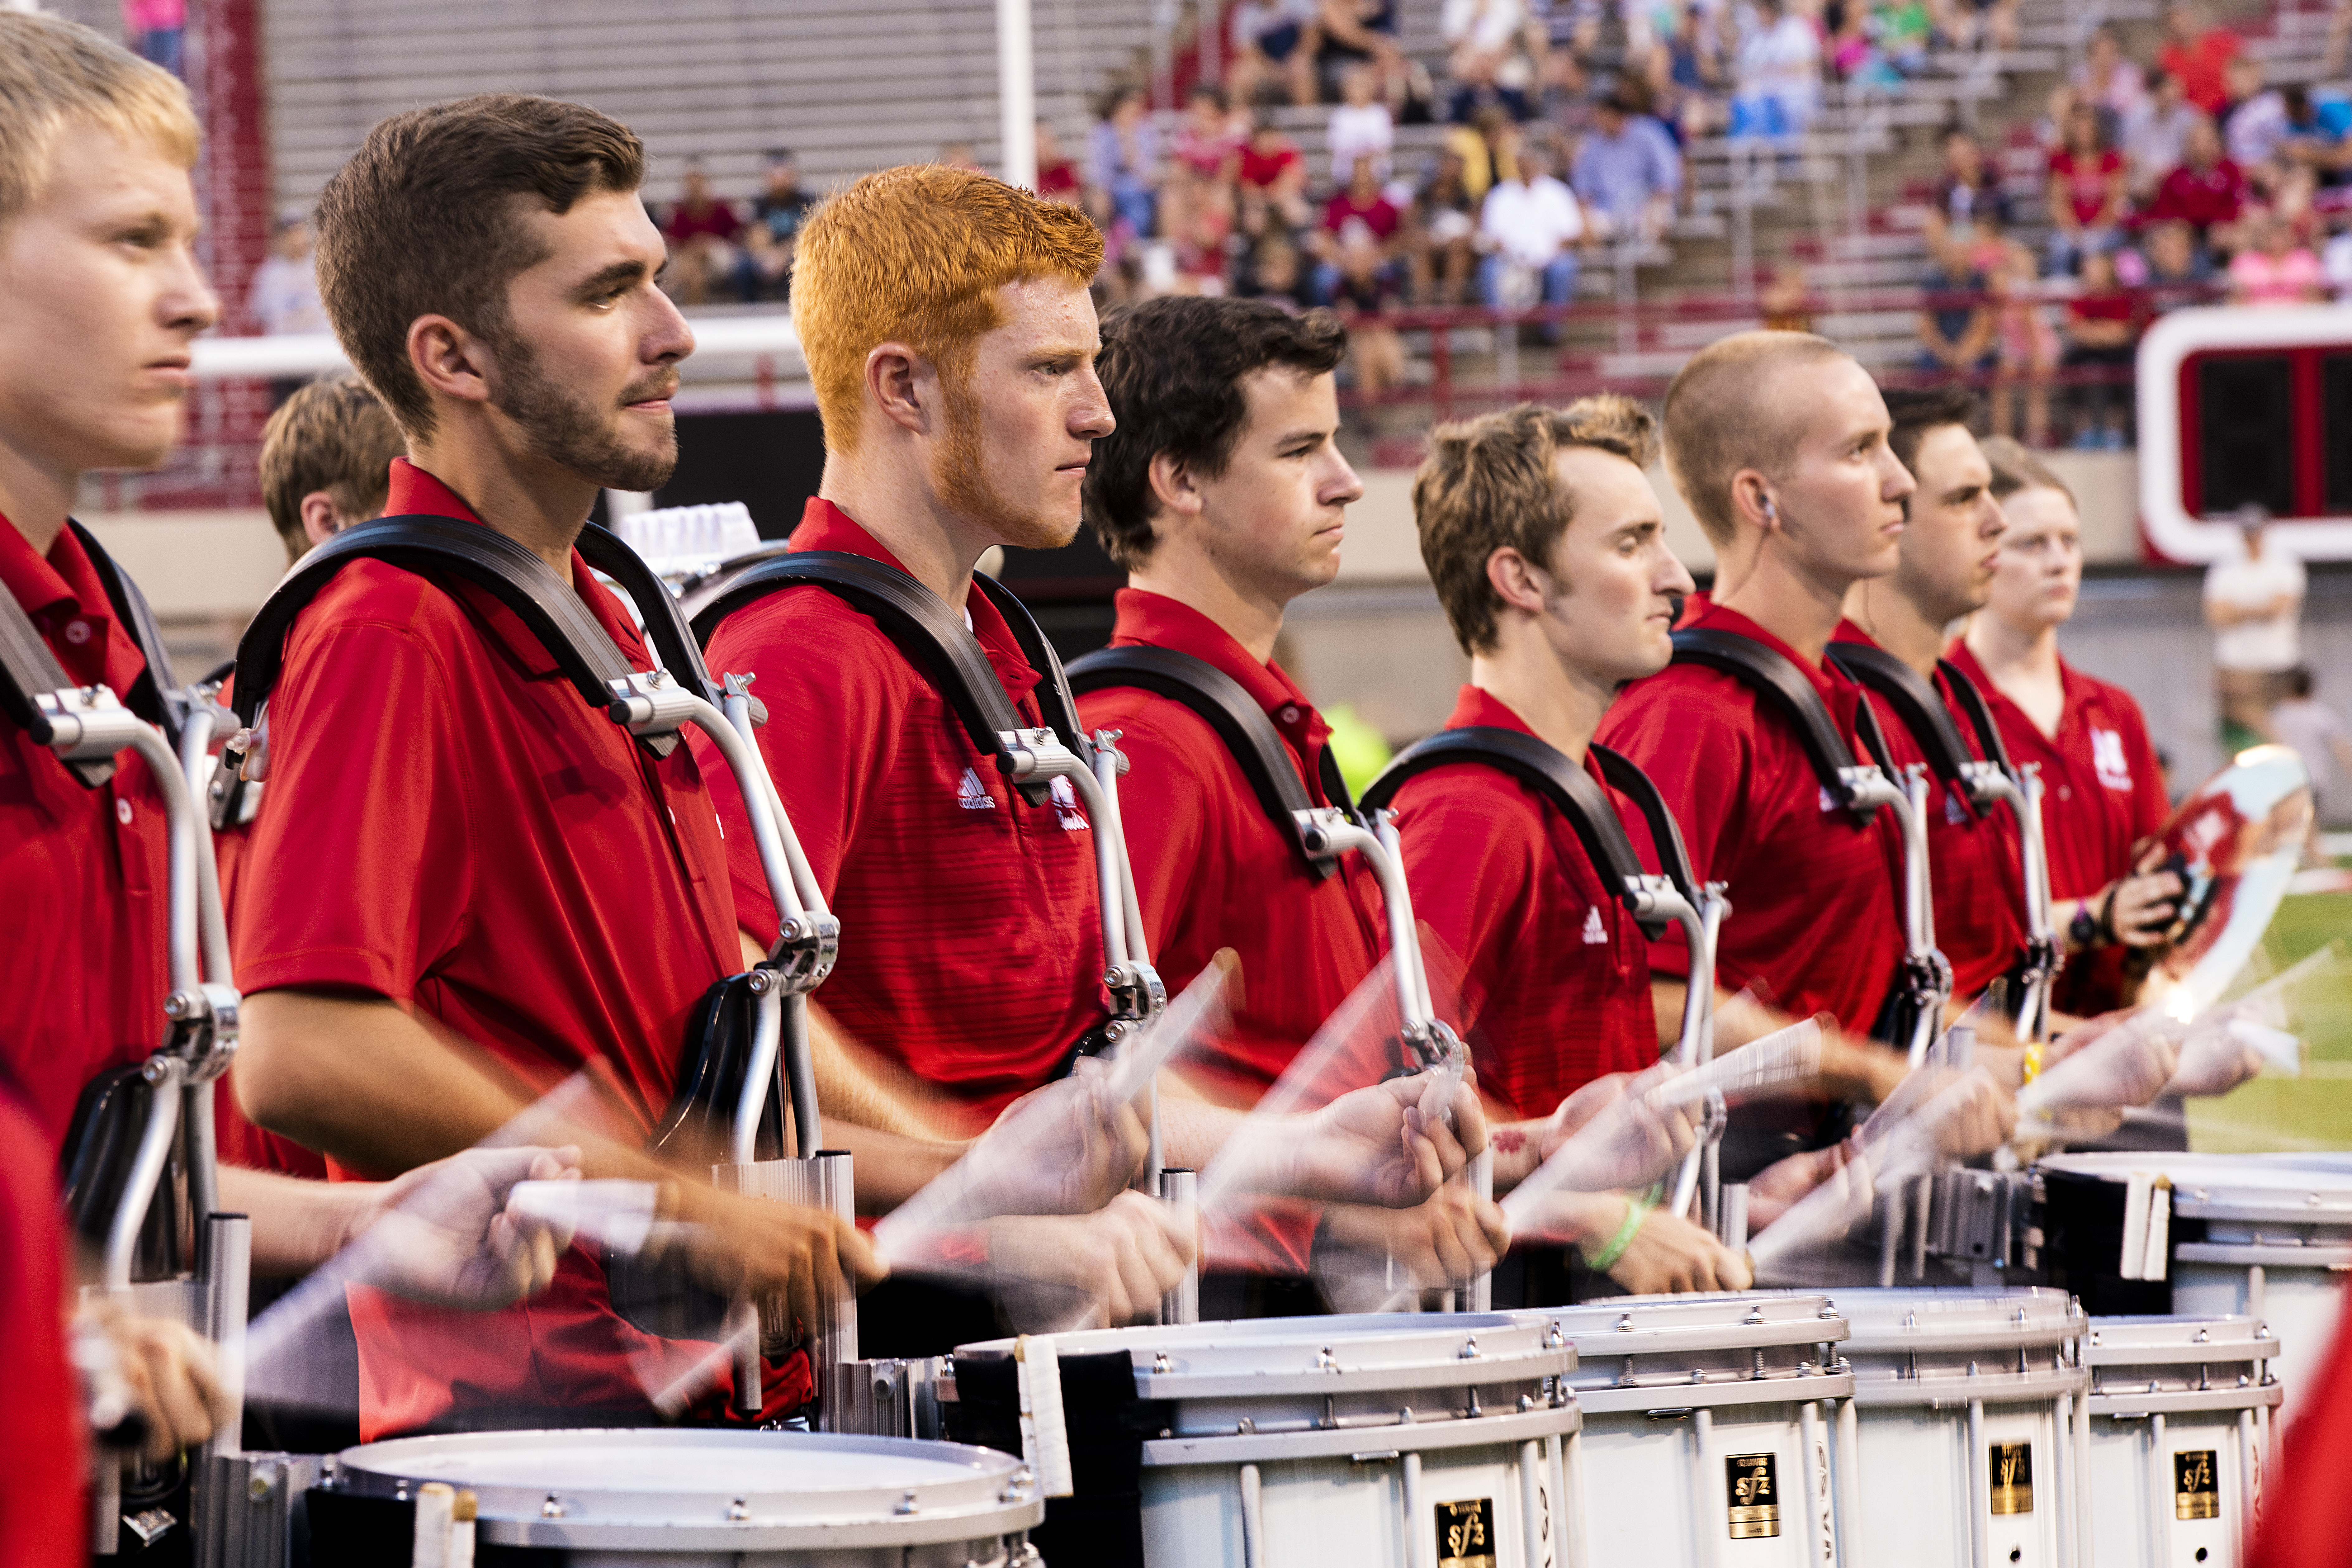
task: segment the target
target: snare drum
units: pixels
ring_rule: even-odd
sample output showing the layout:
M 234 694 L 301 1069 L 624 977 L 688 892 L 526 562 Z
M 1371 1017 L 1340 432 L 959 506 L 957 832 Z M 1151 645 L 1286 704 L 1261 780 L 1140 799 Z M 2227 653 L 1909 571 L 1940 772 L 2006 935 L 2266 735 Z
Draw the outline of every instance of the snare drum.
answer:
M 1570 1379 L 1584 1420 L 1568 1481 L 1571 1521 L 1580 1519 L 1585 1536 L 1573 1563 L 1771 1568 L 1831 1563 L 1835 1553 L 1828 1430 L 1855 1386 L 1833 1356 L 1848 1328 L 1823 1295 L 1759 1292 L 1616 1299 L 1519 1314 L 1557 1327 L 1578 1352 Z
M 1838 1434 L 1842 1454 L 1853 1454 L 1859 1482 L 1851 1509 L 1840 1499 L 1848 1563 L 1930 1568 L 2011 1563 L 2028 1568 L 2058 1568 L 2084 1562 L 2076 1553 L 2080 1398 L 2089 1380 L 2072 1352 L 2089 1325 L 2065 1292 L 2045 1289 L 1864 1289 L 1833 1290 L 1829 1298 L 1852 1325 L 1845 1349 L 1853 1369 L 1854 1419 Z
M 2300 1395 L 2323 1365 L 2341 1310 L 2345 1272 L 2352 1269 L 2352 1166 L 2341 1156 L 2294 1154 L 2218 1155 L 2174 1152 L 2061 1155 L 2040 1162 L 2054 1266 L 2063 1227 L 2074 1268 L 2084 1277 L 2074 1285 L 2095 1313 L 2137 1311 L 2205 1316 L 2243 1315 L 2266 1322 L 2278 1341 L 2271 1366 L 2284 1392 L 2281 1419 L 2293 1420 Z M 2141 1195 L 2156 1176 L 2168 1180 L 2162 1246 L 2147 1244 L 2158 1207 Z M 2124 1272 L 2134 1253 L 2126 1221 L 2137 1230 L 2138 1269 Z
M 313 1562 L 373 1560 L 386 1539 L 406 1541 L 416 1488 L 435 1480 L 474 1490 L 478 1500 L 478 1541 L 493 1546 L 551 1549 L 577 1568 L 723 1568 L 806 1564 L 813 1568 L 1013 1568 L 1034 1561 L 1024 1537 L 1045 1512 L 1034 1479 L 1016 1458 L 990 1450 L 943 1443 L 768 1431 L 646 1429 L 496 1432 L 390 1440 L 344 1450 L 310 1500 Z
M 2164 1568 L 2189 1562 L 2227 1568 L 2239 1563 L 2242 1544 L 2251 1537 L 2268 1453 L 2268 1427 L 2283 1394 L 2267 1366 L 2279 1343 L 2259 1321 L 2244 1317 L 2094 1317 L 2080 1357 L 2090 1372 L 2084 1562 Z
M 1082 1331 L 1025 1342 L 1028 1360 L 1051 1353 L 1066 1420 L 1068 1459 L 1037 1454 L 1041 1479 L 1053 1485 L 1057 1463 L 1074 1463 L 1075 1496 L 1053 1504 L 1038 1543 L 1051 1562 L 1078 1564 L 1131 1561 L 1137 1540 L 1150 1568 L 1335 1563 L 1364 1568 L 1542 1568 L 1561 1560 L 1558 1510 L 1562 1439 L 1577 1431 L 1578 1411 L 1559 1383 L 1576 1357 L 1548 1325 L 1499 1313 L 1276 1319 Z M 950 1434 L 1015 1447 L 1021 1375 L 1009 1340 L 961 1348 L 938 1395 Z

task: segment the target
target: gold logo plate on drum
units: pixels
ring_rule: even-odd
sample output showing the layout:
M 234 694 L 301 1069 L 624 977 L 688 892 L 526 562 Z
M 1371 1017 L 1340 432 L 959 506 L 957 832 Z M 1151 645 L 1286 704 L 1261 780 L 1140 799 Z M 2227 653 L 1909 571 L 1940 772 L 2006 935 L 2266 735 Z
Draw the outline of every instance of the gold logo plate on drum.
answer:
M 1996 1516 L 2031 1513 L 2033 1510 L 2032 1448 L 2030 1443 L 1996 1443 L 1989 1447 L 1990 1494 L 1990 1512 Z
M 1438 1502 L 1434 1509 L 1438 1560 L 1437 1568 L 1496 1568 L 1492 1499 L 1481 1499 Z
M 2186 1450 L 2174 1453 L 2176 1519 L 2182 1521 L 2207 1520 L 2220 1517 L 2216 1450 Z
M 1775 1455 L 1765 1453 L 1726 1457 L 1728 1536 L 1734 1540 L 1779 1537 L 1780 1531 Z

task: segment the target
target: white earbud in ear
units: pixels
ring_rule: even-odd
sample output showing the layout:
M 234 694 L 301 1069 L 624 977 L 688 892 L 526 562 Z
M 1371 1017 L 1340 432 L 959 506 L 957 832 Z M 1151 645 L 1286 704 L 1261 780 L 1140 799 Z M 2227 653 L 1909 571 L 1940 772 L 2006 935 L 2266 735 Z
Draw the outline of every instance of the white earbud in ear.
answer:
M 1768 496 L 1762 499 L 1761 507 L 1762 514 L 1767 522 L 1777 524 L 1778 518 L 1777 506 L 1773 500 Z

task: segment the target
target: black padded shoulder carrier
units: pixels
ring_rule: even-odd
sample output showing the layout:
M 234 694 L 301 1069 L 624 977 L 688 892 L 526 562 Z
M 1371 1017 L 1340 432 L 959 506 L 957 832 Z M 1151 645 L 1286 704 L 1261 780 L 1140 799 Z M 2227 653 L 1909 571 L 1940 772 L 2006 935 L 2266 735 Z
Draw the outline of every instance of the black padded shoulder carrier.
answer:
M 1960 794 L 1965 808 L 1975 816 L 1979 810 L 1965 785 L 1964 767 L 1974 761 L 1947 704 L 1934 685 L 1893 654 L 1873 644 L 1832 642 L 1827 656 L 1846 676 L 1885 700 L 1906 729 L 1914 736 L 1934 773 L 1947 784 L 1962 784 Z
M 281 671 L 286 637 L 299 614 L 353 559 L 375 559 L 422 574 L 456 576 L 486 589 L 520 617 L 588 703 L 601 709 L 612 702 L 611 682 L 632 675 L 632 666 L 577 595 L 532 552 L 487 526 L 447 518 L 416 515 L 379 520 L 342 532 L 311 552 L 280 580 L 238 643 L 235 705 L 240 722 L 250 728 Z M 674 600 L 648 566 L 618 537 L 593 525 L 583 530 L 576 546 L 587 563 L 619 584 L 645 619 L 649 642 L 674 679 L 716 703 L 720 700 Z M 679 739 L 672 733 L 640 737 L 638 742 L 656 757 L 668 754 Z
M 1948 658 L 1938 661 L 1938 667 L 1956 700 L 1967 713 L 1979 742 L 1980 754 L 2014 778 L 2018 772 L 1982 691 L 1966 673 Z
M 1877 808 L 1860 801 L 1856 761 L 1817 690 L 1790 659 L 1753 638 L 1711 627 L 1688 627 L 1673 633 L 1674 662 L 1704 666 L 1729 674 L 1765 699 L 1790 724 L 1822 784 L 1850 810 L 1867 816 Z M 1869 704 L 1861 703 L 1856 710 L 1856 729 L 1877 763 L 1885 763 L 1889 755 Z
M 1084 693 L 1129 687 L 1150 691 L 1185 705 L 1213 729 L 1242 771 L 1267 816 L 1299 852 L 1314 880 L 1327 879 L 1337 867 L 1337 855 L 1308 850 L 1300 814 L 1314 808 L 1286 742 L 1258 703 L 1238 681 L 1205 660 L 1174 650 L 1141 646 L 1101 648 L 1073 660 L 1068 672 L 1075 690 Z M 1355 806 L 1328 746 L 1319 756 L 1318 780 L 1330 805 L 1351 814 Z
M 739 609 L 782 590 L 804 584 L 823 588 L 867 615 L 948 700 L 979 752 L 1004 763 L 1004 734 L 1031 728 L 1003 685 L 973 632 L 944 602 L 915 578 L 882 562 L 846 552 L 797 551 L 755 558 L 712 574 L 688 590 L 681 611 L 695 637 L 707 643 L 722 621 Z M 1078 723 L 1067 676 L 1034 617 L 1013 594 L 987 575 L 974 573 L 973 584 L 1002 614 L 1032 668 L 1044 677 L 1035 695 L 1045 723 L 1072 752 L 1087 758 L 1092 749 Z M 1049 779 L 1017 780 L 1014 788 L 1034 805 L 1044 805 L 1050 796 Z
M 1643 867 L 1612 803 L 1589 773 L 1540 738 L 1500 727 L 1475 726 L 1440 731 L 1409 746 L 1368 787 L 1362 801 L 1368 808 L 1385 808 L 1409 779 L 1444 766 L 1467 763 L 1494 767 L 1534 789 L 1564 816 L 1577 835 L 1597 876 L 1639 920 L 1644 932 L 1654 939 L 1671 923 L 1663 917 L 1641 917 Z M 1591 752 L 1609 784 L 1632 798 L 1644 816 L 1667 879 L 1695 908 L 1698 893 L 1679 826 L 1652 780 L 1629 758 L 1596 742 Z
M 116 693 L 117 700 L 141 718 L 158 726 L 176 750 L 181 724 L 176 679 L 151 607 L 137 588 L 80 523 L 68 521 L 107 593 L 111 611 L 142 654 L 144 668 L 129 690 Z M 46 745 L 53 731 L 37 697 L 73 685 L 27 615 L 12 595 L 0 592 L 0 714 Z M 97 788 L 114 775 L 113 759 L 63 763 L 87 787 Z

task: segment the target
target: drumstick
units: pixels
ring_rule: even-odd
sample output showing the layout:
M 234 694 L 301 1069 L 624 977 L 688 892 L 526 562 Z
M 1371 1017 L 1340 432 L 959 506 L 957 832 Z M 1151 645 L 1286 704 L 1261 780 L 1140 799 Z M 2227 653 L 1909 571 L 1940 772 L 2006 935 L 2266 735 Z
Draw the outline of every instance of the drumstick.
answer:
M 1197 978 L 1157 1017 L 1148 1021 L 1108 1060 L 1110 1094 L 1120 1101 L 1131 1101 L 1139 1097 L 1179 1048 L 1216 1031 L 1210 1020 L 1211 1009 L 1223 1009 L 1224 989 L 1240 964 L 1232 949 L 1220 949 Z
M 1712 1092 L 1731 1093 L 1814 1076 L 1820 1072 L 1822 1049 L 1822 1028 L 1818 1016 L 1777 1030 L 1650 1089 L 1647 1096 L 1653 1104 L 1672 1110 L 1700 1103 Z

